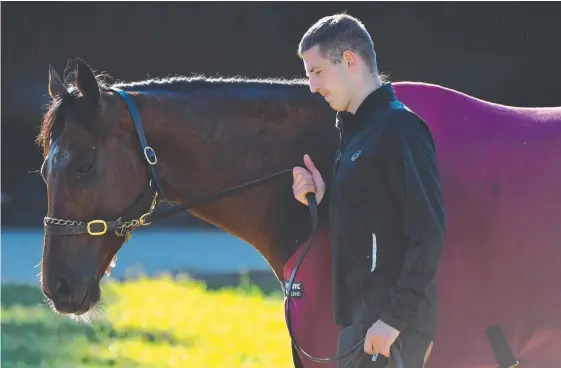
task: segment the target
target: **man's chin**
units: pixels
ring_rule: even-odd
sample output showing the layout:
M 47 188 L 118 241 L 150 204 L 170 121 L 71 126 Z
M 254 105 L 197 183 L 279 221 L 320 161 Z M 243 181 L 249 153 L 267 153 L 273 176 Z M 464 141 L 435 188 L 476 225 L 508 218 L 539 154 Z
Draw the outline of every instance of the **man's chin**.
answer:
M 332 101 L 330 101 L 326 100 L 326 101 L 332 109 L 338 112 L 339 110 L 340 112 L 340 110 L 336 104 Z

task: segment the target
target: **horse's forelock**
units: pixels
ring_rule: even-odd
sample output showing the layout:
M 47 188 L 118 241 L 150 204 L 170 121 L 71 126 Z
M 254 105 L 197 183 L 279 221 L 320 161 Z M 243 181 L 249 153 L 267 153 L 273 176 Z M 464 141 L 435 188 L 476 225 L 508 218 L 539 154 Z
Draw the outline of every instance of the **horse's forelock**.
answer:
M 44 115 L 41 124 L 39 133 L 36 139 L 36 143 L 40 145 L 43 149 L 43 154 L 46 156 L 50 150 L 51 139 L 55 139 L 52 134 L 58 135 L 60 132 L 65 119 L 66 106 L 68 105 L 68 101 L 74 97 L 70 94 L 66 94 L 58 98 L 53 99 L 47 111 Z
M 36 143 L 42 147 L 45 157 L 49 153 L 51 144 L 62 132 L 69 113 L 78 116 L 82 115 L 88 117 L 95 108 L 94 106 L 91 111 L 86 112 L 78 111 L 85 106 L 80 107 L 77 103 L 80 94 L 75 85 L 67 86 L 68 93 L 52 100 L 45 113 L 42 119 L 39 133 L 36 139 Z M 108 84 L 103 80 L 109 76 L 105 74 L 101 74 L 96 77 L 98 79 L 98 83 L 102 89 L 109 89 Z M 78 119 L 76 121 L 82 124 L 86 128 L 97 128 L 88 123 L 90 118 Z M 93 133 L 96 129 L 90 129 Z M 103 105 L 102 101 L 99 107 Z

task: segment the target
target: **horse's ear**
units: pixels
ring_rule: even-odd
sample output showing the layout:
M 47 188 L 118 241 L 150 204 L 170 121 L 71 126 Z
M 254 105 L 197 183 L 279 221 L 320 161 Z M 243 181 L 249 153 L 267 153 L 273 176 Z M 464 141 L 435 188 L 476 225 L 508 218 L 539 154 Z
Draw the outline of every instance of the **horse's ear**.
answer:
M 87 99 L 93 102 L 97 102 L 100 97 L 100 89 L 96 78 L 92 70 L 87 63 L 77 57 L 76 61 L 77 65 L 76 76 L 76 84 L 77 88 L 82 95 Z
M 49 65 L 49 82 L 48 87 L 49 93 L 52 98 L 56 98 L 68 92 L 61 80 L 59 75 L 56 71 L 52 65 Z

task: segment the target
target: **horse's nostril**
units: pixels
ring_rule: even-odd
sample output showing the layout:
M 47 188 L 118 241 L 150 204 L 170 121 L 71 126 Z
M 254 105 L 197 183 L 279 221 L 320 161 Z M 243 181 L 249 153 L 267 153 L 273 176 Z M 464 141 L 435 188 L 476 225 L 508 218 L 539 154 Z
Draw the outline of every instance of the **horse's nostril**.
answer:
M 55 282 L 55 289 L 56 293 L 59 297 L 68 298 L 70 297 L 71 291 L 71 287 L 69 279 L 65 277 L 58 277 Z

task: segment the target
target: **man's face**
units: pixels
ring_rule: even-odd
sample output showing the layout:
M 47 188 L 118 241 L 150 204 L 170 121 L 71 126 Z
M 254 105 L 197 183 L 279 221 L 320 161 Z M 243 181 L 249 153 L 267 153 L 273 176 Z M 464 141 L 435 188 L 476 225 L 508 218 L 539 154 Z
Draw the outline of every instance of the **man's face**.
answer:
M 334 64 L 327 58 L 322 57 L 319 50 L 319 46 L 316 46 L 303 53 L 302 57 L 312 93 L 320 93 L 335 111 L 346 111 L 349 105 L 351 98 L 351 93 L 352 77 L 347 62 L 344 60 L 338 64 Z

